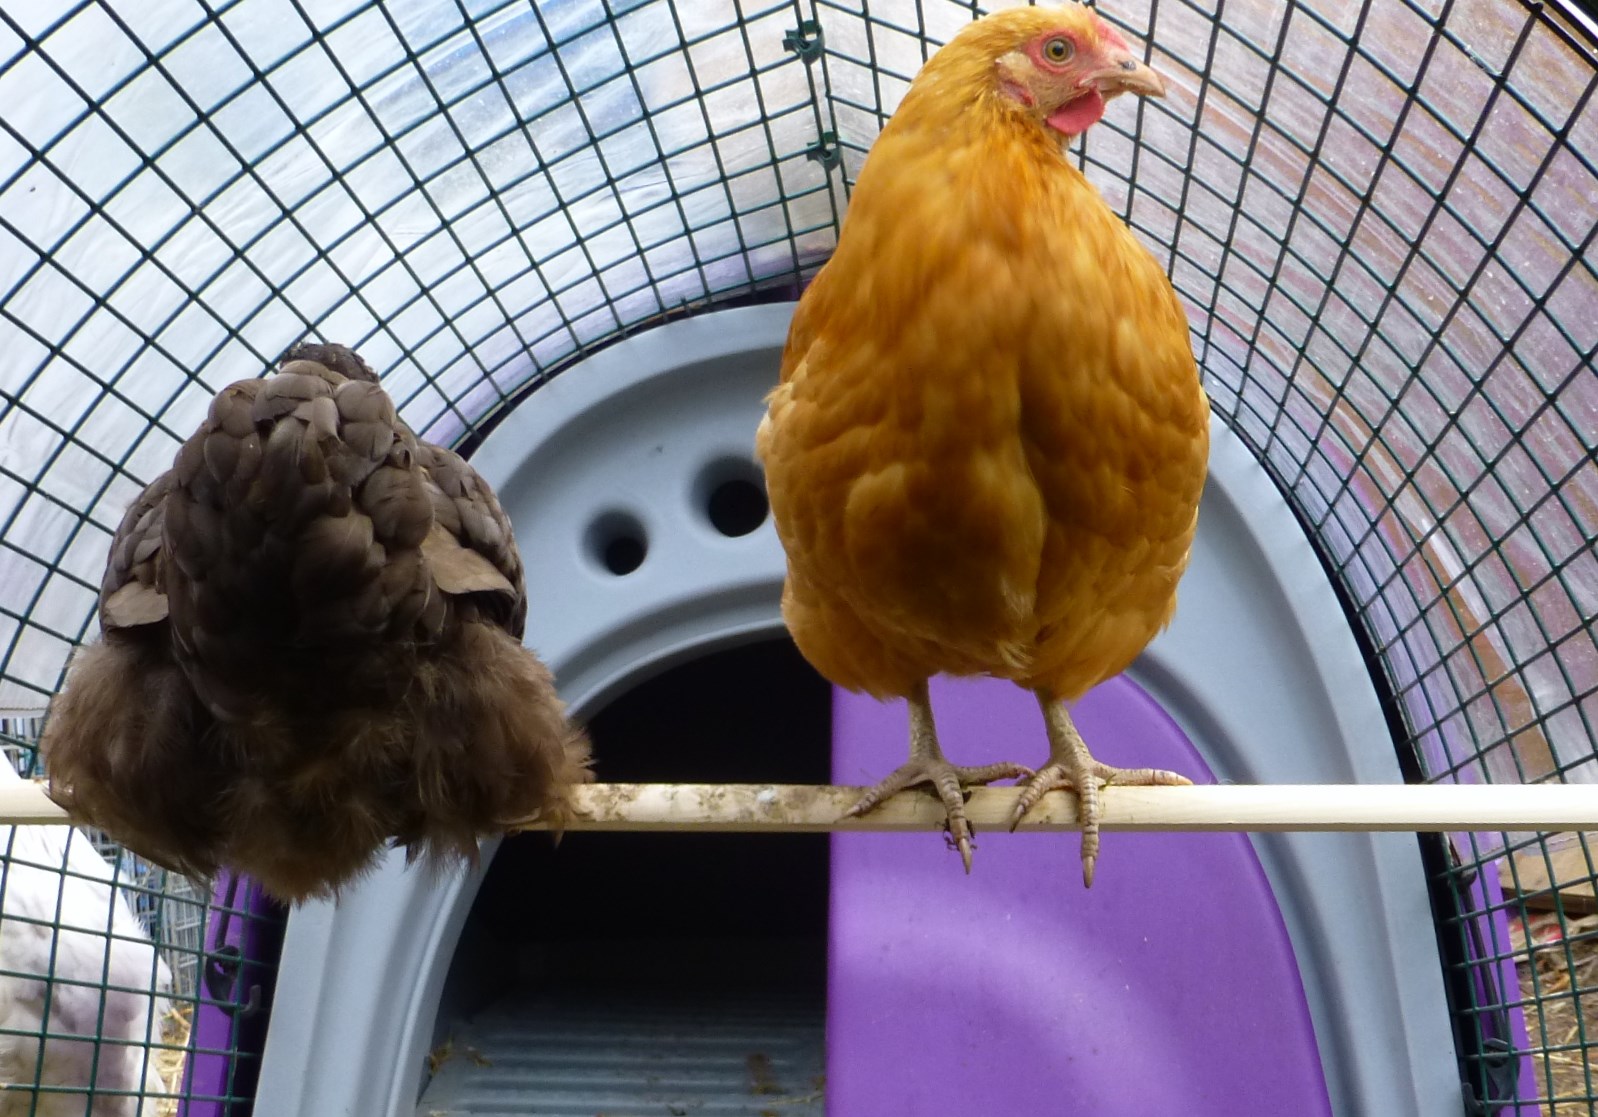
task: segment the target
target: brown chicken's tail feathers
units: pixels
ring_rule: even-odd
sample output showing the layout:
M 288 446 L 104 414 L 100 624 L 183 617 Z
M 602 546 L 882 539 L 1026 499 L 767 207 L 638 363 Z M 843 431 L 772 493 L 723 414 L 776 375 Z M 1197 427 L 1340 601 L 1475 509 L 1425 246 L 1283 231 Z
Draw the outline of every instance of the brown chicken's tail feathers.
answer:
M 476 867 L 480 839 L 500 835 L 531 819 L 547 823 L 557 838 L 572 815 L 571 788 L 592 779 L 590 743 L 584 731 L 566 718 L 549 670 L 529 651 L 499 627 L 487 624 L 463 625 L 459 651 L 422 668 L 412 711 L 417 726 L 416 773 L 420 828 L 399 828 L 394 844 L 405 848 L 408 863 L 421 862 L 425 872 L 440 874 L 460 863 Z
M 67 684 L 51 705 L 40 746 L 50 780 L 47 794 L 78 823 L 101 829 L 138 855 L 170 871 L 205 880 L 218 870 L 219 835 L 209 814 L 186 809 L 191 801 L 204 801 L 204 787 L 219 774 L 215 765 L 191 762 L 187 745 L 210 720 L 178 666 L 158 643 L 142 636 L 104 639 L 78 649 L 70 662 Z
M 374 794 L 381 780 L 364 780 L 330 791 L 298 782 L 297 791 L 310 800 L 303 809 L 326 812 L 323 829 L 346 835 L 338 847 L 361 853 L 360 859 L 318 874 L 309 855 L 319 841 L 315 832 L 304 835 L 301 854 L 276 865 L 271 876 L 256 870 L 270 892 L 294 899 L 329 895 L 374 867 L 384 846 L 404 847 L 408 862 L 422 861 L 423 872 L 441 875 L 460 864 L 476 866 L 480 839 L 501 835 L 519 821 L 536 816 L 560 828 L 571 815 L 570 789 L 589 778 L 590 748 L 585 734 L 566 719 L 549 671 L 527 650 L 495 624 L 467 623 L 447 652 L 422 664 L 407 699 L 387 717 L 376 717 L 350 746 L 351 757 L 391 754 L 394 795 Z M 271 836 L 271 821 L 283 811 L 273 796 L 257 826 L 248 828 L 253 848 L 239 849 L 232 859 L 240 865 L 270 860 L 284 840 L 298 835 Z M 342 783 L 350 767 L 348 762 L 329 766 Z
M 423 663 L 406 699 L 390 709 L 349 710 L 316 724 L 277 721 L 232 727 L 215 722 L 167 653 L 149 641 L 117 635 L 81 649 L 47 723 L 42 746 L 51 782 L 50 794 L 78 823 L 99 828 L 144 858 L 191 877 L 210 878 L 224 865 L 257 878 L 269 893 L 289 902 L 331 896 L 375 867 L 384 848 L 395 843 L 438 869 L 476 860 L 478 841 L 534 817 L 560 828 L 571 816 L 570 788 L 591 778 L 589 740 L 567 719 L 547 669 L 513 638 L 492 624 L 469 623 L 444 653 Z M 321 759 L 306 764 L 308 741 Z
M 535 817 L 559 825 L 571 816 L 570 788 L 592 779 L 590 743 L 585 732 L 568 719 L 549 670 L 533 653 L 495 624 L 464 624 L 458 654 L 442 657 L 423 673 L 421 689 L 434 688 L 433 697 L 420 703 L 428 738 L 442 743 L 437 759 L 442 765 L 458 754 L 466 757 L 475 775 L 476 803 L 468 802 L 474 818 L 483 819 L 482 828 L 500 831 Z M 433 813 L 443 816 L 447 804 L 439 804 Z

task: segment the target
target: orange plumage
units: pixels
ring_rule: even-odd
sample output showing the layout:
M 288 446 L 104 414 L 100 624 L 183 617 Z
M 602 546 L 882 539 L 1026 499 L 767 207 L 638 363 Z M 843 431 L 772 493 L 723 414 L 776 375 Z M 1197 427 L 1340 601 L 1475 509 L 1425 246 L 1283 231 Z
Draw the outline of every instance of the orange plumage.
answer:
M 1065 155 L 1069 138 L 1099 118 L 1105 98 L 1126 90 L 1159 95 L 1164 81 L 1132 56 L 1124 40 L 1086 8 L 1008 10 L 971 24 L 925 64 L 861 170 L 835 253 L 799 302 L 759 440 L 774 518 L 790 562 L 783 612 L 801 652 L 829 679 L 844 687 L 912 702 L 912 761 L 862 801 L 861 810 L 908 783 L 932 779 L 950 810 L 952 834 L 970 857 L 958 786 L 1025 772 L 1018 764 L 955 770 L 915 735 L 932 735 L 925 680 L 935 673 L 996 675 L 1037 691 L 1050 726 L 1051 762 L 1028 790 L 1028 806 L 1050 786 L 1075 785 L 1094 814 L 1099 781 L 1177 782 L 1170 773 L 1122 773 L 1096 766 L 1060 706 L 1125 668 L 1170 619 L 1192 541 L 1208 452 L 1207 410 L 1179 301 L 1162 269 Z M 1097 833 L 1084 840 L 1085 871 L 1090 880 Z

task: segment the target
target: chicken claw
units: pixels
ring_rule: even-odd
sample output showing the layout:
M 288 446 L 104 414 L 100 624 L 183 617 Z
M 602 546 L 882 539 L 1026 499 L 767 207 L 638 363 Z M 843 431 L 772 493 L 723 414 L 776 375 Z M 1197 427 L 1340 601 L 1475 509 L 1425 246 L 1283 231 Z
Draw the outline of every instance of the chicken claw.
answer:
M 1100 842 L 1101 788 L 1113 784 L 1128 786 L 1175 786 L 1191 784 L 1191 780 L 1175 772 L 1150 768 L 1122 769 L 1095 760 L 1073 723 L 1063 703 L 1041 693 L 1037 697 L 1043 712 L 1051 748 L 1048 762 L 1034 774 L 1011 811 L 1010 828 L 1013 833 L 1025 814 L 1051 789 L 1074 789 L 1079 796 L 1082 831 L 1081 855 L 1084 887 L 1092 887 Z
M 1032 776 L 1030 769 L 1010 761 L 980 766 L 959 766 L 951 764 L 944 758 L 937 740 L 928 690 L 924 681 L 909 698 L 910 718 L 910 759 L 883 780 L 868 790 L 845 814 L 845 818 L 863 815 L 894 794 L 919 783 L 929 783 L 945 807 L 950 844 L 959 850 L 966 873 L 970 873 L 972 856 L 972 831 L 964 810 L 964 787 L 988 784 L 994 780 Z

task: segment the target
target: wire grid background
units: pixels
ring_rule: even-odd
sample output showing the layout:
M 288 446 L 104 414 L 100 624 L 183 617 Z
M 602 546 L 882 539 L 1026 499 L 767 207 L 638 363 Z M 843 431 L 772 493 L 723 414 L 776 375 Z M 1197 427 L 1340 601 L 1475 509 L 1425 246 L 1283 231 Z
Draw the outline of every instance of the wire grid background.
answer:
M 176 1114 L 204 962 L 208 895 L 192 882 L 141 860 L 97 832 L 55 827 L 0 827 L 0 981 L 7 986 L 0 1028 L 0 1100 L 6 1113 L 71 1114 L 123 1111 L 125 1092 L 146 1091 L 139 1117 Z M 9 771 L 24 779 L 35 773 L 40 719 L 0 719 L 0 748 Z M 123 1008 L 116 995 L 135 999 L 134 1019 L 113 1038 L 134 1048 L 96 1044 L 94 1039 Z M 20 1110 L 7 1093 L 21 1089 L 29 1103 Z
M 954 2 L 486 0 L 3 1 L 0 22 L 0 705 L 23 717 L 43 710 L 74 644 L 89 638 L 109 533 L 137 489 L 161 471 L 223 384 L 254 374 L 306 333 L 357 345 L 424 437 L 463 445 L 536 386 L 613 338 L 717 301 L 789 293 L 825 260 L 865 151 L 923 59 L 974 14 Z M 1215 408 L 1258 454 L 1318 542 L 1390 694 L 1405 761 L 1426 780 L 1593 782 L 1598 771 L 1597 559 L 1598 275 L 1590 251 L 1598 224 L 1598 35 L 1574 8 L 1503 0 L 1119 0 L 1102 13 L 1138 40 L 1173 84 L 1162 102 L 1120 98 L 1076 149 L 1088 174 L 1167 267 L 1189 310 L 1193 341 Z M 1475 958 L 1519 964 L 1533 997 L 1502 986 L 1455 1006 L 1480 1048 L 1490 1014 L 1528 1007 L 1534 1094 L 1544 1112 L 1590 1112 L 1598 976 L 1582 960 L 1575 912 L 1557 908 L 1560 939 L 1536 955 L 1492 926 Z M 1554 871 L 1553 840 L 1532 834 L 1464 834 L 1438 873 L 1445 933 L 1497 910 L 1524 924 L 1525 900 L 1477 887 L 1516 851 Z M 1593 886 L 1592 839 L 1578 836 L 1580 868 L 1554 883 Z M 1480 1059 L 1466 1067 L 1484 1097 L 1495 1089 Z M 1569 1034 L 1547 1022 L 1563 1006 L 1575 1023 Z
M 123 890 L 123 901 L 148 936 L 170 949 L 164 960 L 172 971 L 171 991 L 181 997 L 192 997 L 198 987 L 207 895 L 194 882 L 143 860 L 95 829 L 80 829 L 98 855 L 108 862 L 114 884 Z M 24 778 L 32 778 L 38 769 L 37 743 L 43 719 L 0 719 L 0 749 L 11 769 Z

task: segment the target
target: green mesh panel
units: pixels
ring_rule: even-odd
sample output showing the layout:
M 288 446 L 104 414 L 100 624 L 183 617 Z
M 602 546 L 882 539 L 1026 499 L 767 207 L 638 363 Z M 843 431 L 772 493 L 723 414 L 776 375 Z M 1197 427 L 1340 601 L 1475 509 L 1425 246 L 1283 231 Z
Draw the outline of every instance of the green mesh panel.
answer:
M 215 392 L 309 333 L 359 346 L 424 436 L 467 446 L 499 413 L 593 348 L 672 315 L 731 300 L 787 296 L 825 260 L 866 148 L 924 57 L 973 15 L 968 3 L 489 0 L 0 1 L 0 708 L 20 720 L 39 716 L 75 643 L 88 637 L 109 533 L 136 489 L 162 469 Z M 1260 457 L 1316 541 L 1390 701 L 1397 749 L 1416 779 L 1591 782 L 1598 771 L 1597 535 L 1598 163 L 1598 33 L 1575 7 L 1508 0 L 1124 0 L 1104 9 L 1174 82 L 1165 101 L 1118 100 L 1078 149 L 1086 171 L 1172 273 L 1216 410 Z M 1507 1020 L 1524 1017 L 1530 1036 L 1525 1112 L 1590 1113 L 1595 1091 L 1586 1016 L 1598 1011 L 1592 923 L 1558 901 L 1536 928 L 1553 943 L 1537 951 L 1498 930 L 1530 915 L 1514 884 L 1540 863 L 1561 885 L 1594 885 L 1588 838 L 1463 833 L 1428 850 L 1469 1082 L 1492 1098 L 1528 1051 L 1497 1051 Z M 196 997 L 205 895 L 157 873 L 132 890 L 173 971 L 177 999 Z M 186 902 L 184 930 L 159 913 Z

